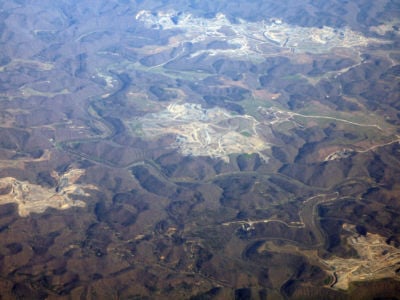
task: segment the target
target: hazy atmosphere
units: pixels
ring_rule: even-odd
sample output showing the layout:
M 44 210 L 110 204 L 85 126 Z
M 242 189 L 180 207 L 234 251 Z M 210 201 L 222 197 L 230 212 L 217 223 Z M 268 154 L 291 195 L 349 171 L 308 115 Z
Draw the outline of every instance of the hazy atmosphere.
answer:
M 0 299 L 261 299 L 400 299 L 400 2 L 396 0 L 327 0 L 244 1 L 178 0 L 174 1 L 120 0 L 66 1 L 0 0 Z

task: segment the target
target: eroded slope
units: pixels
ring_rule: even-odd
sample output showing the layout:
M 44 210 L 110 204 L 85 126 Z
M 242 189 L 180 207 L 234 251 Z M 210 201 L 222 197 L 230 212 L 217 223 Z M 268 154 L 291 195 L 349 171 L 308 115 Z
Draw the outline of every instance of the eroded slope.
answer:
M 184 104 L 172 104 L 168 106 L 166 110 L 158 113 L 150 114 L 139 120 L 146 136 L 153 138 L 161 135 L 172 134 L 176 136 L 176 141 L 170 146 L 178 148 L 183 155 L 204 156 L 208 156 L 229 161 L 229 155 L 236 153 L 259 153 L 267 162 L 268 158 L 263 153 L 263 151 L 269 149 L 269 142 L 259 136 L 258 129 L 259 122 L 252 117 L 247 115 L 233 115 L 227 111 L 220 108 L 204 109 L 199 105 L 186 103 Z M 267 135 L 266 131 L 263 136 Z
M 78 197 L 87 197 L 91 195 L 83 190 L 86 189 L 97 189 L 95 186 L 91 185 L 76 184 L 76 182 L 86 171 L 79 169 L 73 169 L 60 175 L 54 172 L 53 175 L 58 181 L 58 185 L 56 189 L 48 188 L 35 184 L 24 181 L 20 181 L 11 177 L 0 178 L 0 188 L 1 192 L 0 197 L 0 204 L 15 203 L 18 205 L 18 212 L 21 217 L 25 217 L 32 213 L 42 213 L 48 208 L 53 208 L 63 210 L 72 207 L 85 207 L 86 205 L 84 201 L 75 199 Z

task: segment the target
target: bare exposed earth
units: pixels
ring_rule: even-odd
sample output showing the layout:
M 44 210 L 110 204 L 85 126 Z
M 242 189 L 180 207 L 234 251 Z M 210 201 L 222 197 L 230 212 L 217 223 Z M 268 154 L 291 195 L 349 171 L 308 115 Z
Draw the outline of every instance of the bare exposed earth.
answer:
M 231 49 L 221 50 L 222 49 L 208 50 L 203 50 L 192 53 L 191 58 L 206 53 L 210 55 L 229 55 L 230 57 L 250 55 L 254 57 L 272 54 L 264 48 L 271 45 L 280 48 L 290 49 L 301 52 L 316 53 L 329 52 L 332 48 L 341 47 L 351 48 L 356 47 L 365 46 L 369 43 L 382 43 L 382 40 L 368 38 L 348 28 L 337 29 L 326 26 L 319 28 L 294 26 L 287 24 L 278 18 L 273 18 L 262 22 L 254 23 L 241 20 L 234 25 L 222 12 L 211 19 L 199 18 L 187 13 L 179 13 L 173 10 L 161 12 L 155 14 L 149 11 L 141 11 L 136 15 L 136 19 L 144 23 L 149 27 L 164 30 L 169 30 L 176 29 L 183 30 L 183 35 L 180 36 L 180 40 L 174 39 L 175 44 L 170 46 L 177 46 L 178 42 L 182 43 L 187 42 L 195 43 L 210 40 L 218 40 L 226 42 L 230 45 Z
M 76 206 L 79 207 L 85 207 L 85 201 L 74 199 L 77 197 L 90 197 L 89 193 L 85 192 L 85 189 L 97 189 L 94 185 L 89 185 L 75 184 L 78 179 L 84 174 L 85 170 L 73 169 L 65 173 L 60 175 L 55 172 L 52 174 L 58 182 L 56 189 L 49 189 L 38 185 L 23 181 L 20 181 L 11 177 L 7 177 L 0 179 L 0 189 L 2 192 L 0 195 L 0 204 L 13 203 L 17 204 L 18 208 L 18 212 L 21 217 L 25 217 L 32 213 L 42 213 L 48 208 L 53 208 L 63 210 Z
M 228 111 L 219 108 L 203 109 L 200 105 L 192 104 L 170 104 L 165 111 L 148 115 L 138 121 L 141 125 L 144 132 L 147 137 L 152 138 L 162 135 L 172 134 L 176 136 L 176 141 L 170 146 L 178 148 L 183 155 L 204 156 L 208 156 L 216 158 L 220 158 L 228 162 L 230 154 L 248 153 L 250 154 L 255 153 L 259 154 L 268 162 L 267 156 L 262 152 L 269 149 L 269 144 L 265 137 L 268 136 L 267 128 L 264 128 L 264 138 L 260 137 L 258 128 L 259 122 L 252 117 L 247 115 L 233 116 Z
M 400 37 L 400 5 L 395 1 L 238 0 L 234 1 L 154 0 L 26 1 L 0 1 L 0 206 L 0 298 L 9 299 L 318 299 L 397 299 L 400 292 L 400 115 L 399 111 Z
M 368 233 L 364 236 L 357 233 L 354 225 L 344 224 L 343 228 L 353 233 L 351 236 L 347 238 L 347 243 L 356 250 L 359 257 L 355 258 L 344 259 L 340 257 L 322 261 L 326 264 L 333 270 L 337 281 L 332 284 L 333 287 L 346 290 L 351 282 L 361 281 L 375 279 L 388 278 L 393 276 L 399 267 L 400 257 L 400 250 L 396 247 L 387 243 L 387 239 L 378 234 Z

